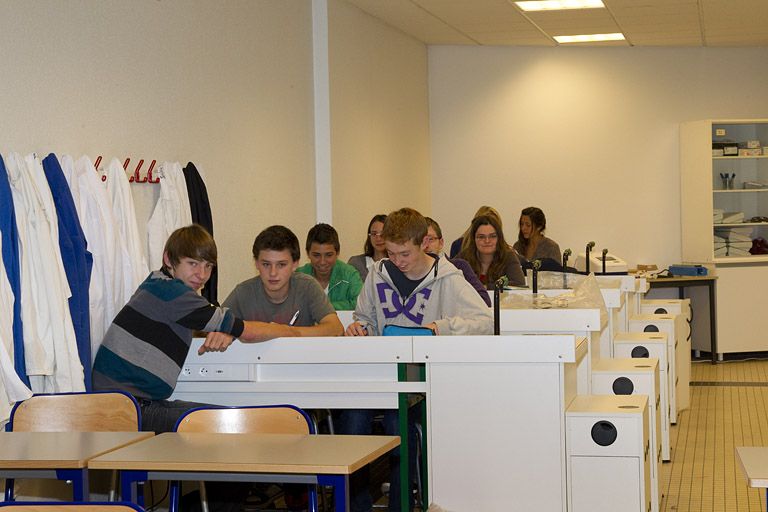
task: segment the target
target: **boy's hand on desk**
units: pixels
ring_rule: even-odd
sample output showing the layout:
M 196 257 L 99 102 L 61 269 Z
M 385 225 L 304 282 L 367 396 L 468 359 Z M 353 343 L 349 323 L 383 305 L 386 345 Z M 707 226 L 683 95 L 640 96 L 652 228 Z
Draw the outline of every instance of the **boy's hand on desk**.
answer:
M 345 336 L 367 336 L 368 333 L 364 326 L 358 322 L 352 322 L 347 328 L 345 332 Z
M 198 351 L 198 355 L 202 355 L 207 352 L 223 352 L 231 345 L 234 340 L 234 337 L 228 334 L 220 332 L 211 332 L 206 335 L 205 341 Z

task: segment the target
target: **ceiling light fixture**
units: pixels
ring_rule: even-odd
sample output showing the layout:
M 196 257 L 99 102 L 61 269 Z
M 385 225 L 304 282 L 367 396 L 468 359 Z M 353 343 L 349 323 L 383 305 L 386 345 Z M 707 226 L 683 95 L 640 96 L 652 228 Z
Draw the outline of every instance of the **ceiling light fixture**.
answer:
M 625 40 L 625 36 L 621 33 L 609 33 L 607 34 L 596 34 L 574 35 L 554 36 L 554 39 L 559 43 L 581 43 L 588 42 L 611 41 L 620 41 Z
M 518 7 L 524 11 L 542 11 L 557 10 L 580 9 L 603 8 L 605 7 L 602 0 L 543 0 L 541 1 L 520 1 L 514 2 Z

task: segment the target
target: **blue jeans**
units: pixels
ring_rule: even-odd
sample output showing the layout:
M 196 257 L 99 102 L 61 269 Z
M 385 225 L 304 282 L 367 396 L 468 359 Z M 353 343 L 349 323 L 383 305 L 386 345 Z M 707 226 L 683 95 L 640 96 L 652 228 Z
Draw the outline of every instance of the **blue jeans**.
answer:
M 383 411 L 350 409 L 337 411 L 336 418 L 334 422 L 336 433 L 350 435 L 371 435 L 374 415 Z M 372 508 L 372 498 L 369 490 L 370 474 L 368 465 L 352 474 L 350 478 L 350 512 L 369 512 Z M 400 512 L 400 448 L 395 448 L 390 453 L 390 471 L 389 512 Z M 415 474 L 416 458 L 416 423 L 419 407 L 411 407 L 409 411 L 408 417 L 409 474 L 412 478 Z M 384 410 L 383 428 L 386 435 L 399 435 L 398 410 Z M 413 495 L 409 493 L 410 510 L 413 508 Z
M 171 401 L 167 400 L 152 400 L 137 398 L 141 409 L 142 431 L 153 431 L 157 434 L 168 432 L 173 432 L 178 419 L 189 410 L 200 407 L 215 407 L 208 404 L 199 403 L 176 400 Z

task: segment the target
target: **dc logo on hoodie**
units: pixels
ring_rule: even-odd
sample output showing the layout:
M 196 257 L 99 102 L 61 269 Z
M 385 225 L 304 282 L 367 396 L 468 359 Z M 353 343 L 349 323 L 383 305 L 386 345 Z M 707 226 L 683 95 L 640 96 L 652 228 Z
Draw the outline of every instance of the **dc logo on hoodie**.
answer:
M 402 314 L 418 325 L 422 324 L 427 303 L 431 295 L 431 288 L 423 288 L 414 294 L 404 304 L 398 292 L 385 282 L 381 282 L 376 284 L 379 302 L 382 304 L 382 310 L 385 318 L 390 319 L 398 316 Z

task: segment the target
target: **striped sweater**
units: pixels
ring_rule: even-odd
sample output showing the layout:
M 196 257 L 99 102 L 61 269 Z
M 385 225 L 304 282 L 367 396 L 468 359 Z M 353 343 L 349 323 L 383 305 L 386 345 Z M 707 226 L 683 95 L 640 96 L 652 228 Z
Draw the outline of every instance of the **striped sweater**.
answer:
M 194 331 L 214 331 L 225 332 L 236 337 L 241 336 L 244 326 L 243 321 L 237 318 L 227 309 L 214 306 L 183 283 L 162 270 L 152 272 L 118 314 L 107 331 L 95 359 L 93 370 L 93 390 L 121 389 L 137 397 L 156 400 L 168 398 L 172 394 L 190 346 Z

